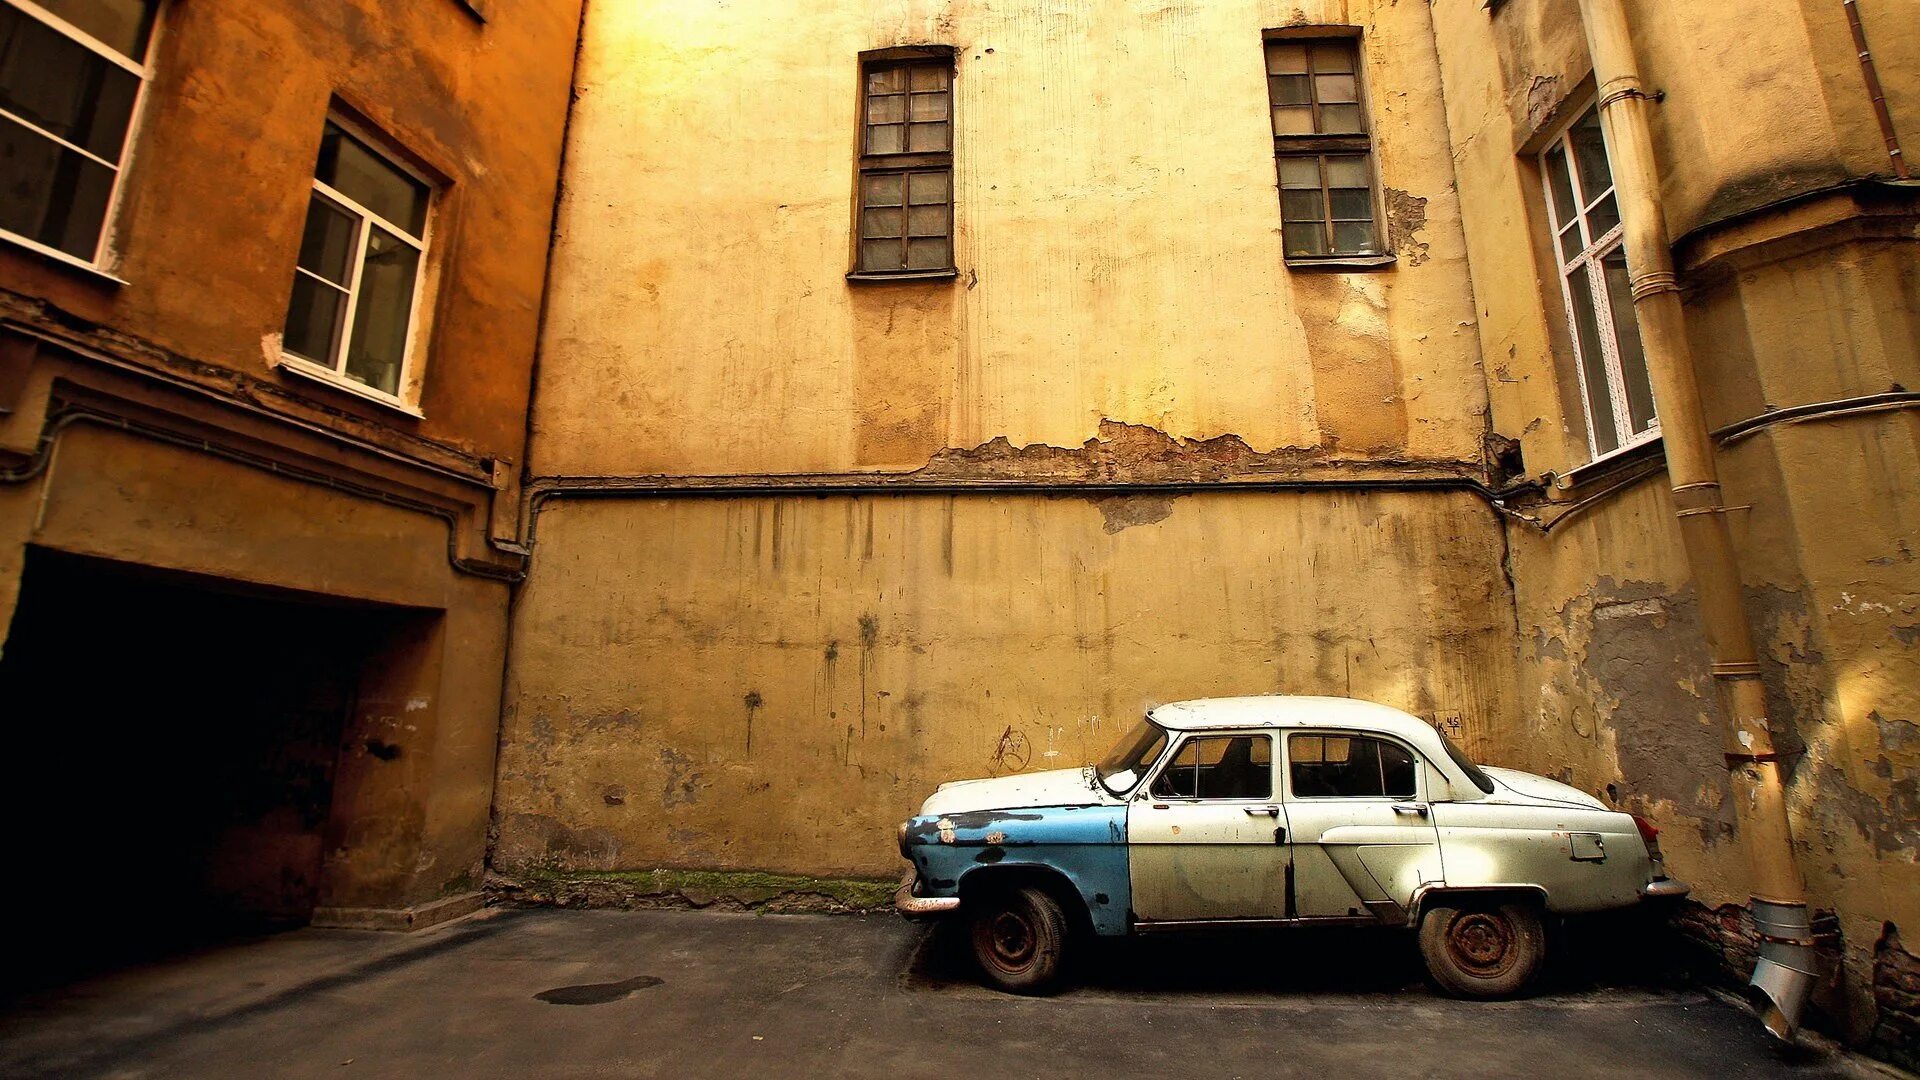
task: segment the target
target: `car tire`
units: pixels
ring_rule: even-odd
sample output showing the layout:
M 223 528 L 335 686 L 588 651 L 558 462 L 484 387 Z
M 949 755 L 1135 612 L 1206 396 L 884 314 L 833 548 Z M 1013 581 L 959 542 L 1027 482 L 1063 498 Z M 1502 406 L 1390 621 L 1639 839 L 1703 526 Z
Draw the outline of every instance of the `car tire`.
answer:
M 1537 907 L 1515 901 L 1490 901 L 1485 903 L 1435 904 L 1426 911 L 1419 928 L 1419 944 L 1429 972 L 1442 989 L 1457 997 L 1490 999 L 1514 996 L 1526 987 L 1538 972 L 1546 953 L 1546 933 Z
M 969 931 L 975 959 L 989 983 L 1008 992 L 1032 995 L 1049 993 L 1058 986 L 1069 931 L 1066 916 L 1057 900 L 1040 888 L 1018 887 L 984 897 L 978 900 Z

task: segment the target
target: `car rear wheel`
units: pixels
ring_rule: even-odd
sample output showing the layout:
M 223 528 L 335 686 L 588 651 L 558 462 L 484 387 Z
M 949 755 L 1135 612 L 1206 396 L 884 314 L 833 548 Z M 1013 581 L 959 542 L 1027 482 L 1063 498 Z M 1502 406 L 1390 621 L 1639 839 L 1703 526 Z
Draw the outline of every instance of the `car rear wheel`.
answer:
M 1057 987 L 1068 933 L 1067 921 L 1059 903 L 1045 891 L 1031 887 L 1018 887 L 980 898 L 970 927 L 974 955 L 988 981 L 1003 990 L 1024 994 L 1044 994 Z
M 1502 998 L 1518 993 L 1531 982 L 1545 957 L 1546 939 L 1539 912 L 1531 905 L 1510 901 L 1491 901 L 1480 904 L 1437 904 L 1428 909 L 1420 925 L 1419 944 L 1430 974 L 1443 989 L 1457 996 L 1475 998 Z

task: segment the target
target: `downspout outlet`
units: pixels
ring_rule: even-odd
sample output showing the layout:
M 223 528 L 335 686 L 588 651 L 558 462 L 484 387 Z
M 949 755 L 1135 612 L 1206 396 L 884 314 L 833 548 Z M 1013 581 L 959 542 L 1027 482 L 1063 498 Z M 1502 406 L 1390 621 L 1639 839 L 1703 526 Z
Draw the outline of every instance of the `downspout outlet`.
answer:
M 1761 1014 L 1764 1025 L 1771 1035 L 1784 1042 L 1792 1042 L 1808 996 L 1816 978 L 1816 964 L 1812 932 L 1806 905 L 1781 903 L 1754 897 L 1751 908 L 1761 940 L 1759 958 L 1749 984 L 1749 996 Z

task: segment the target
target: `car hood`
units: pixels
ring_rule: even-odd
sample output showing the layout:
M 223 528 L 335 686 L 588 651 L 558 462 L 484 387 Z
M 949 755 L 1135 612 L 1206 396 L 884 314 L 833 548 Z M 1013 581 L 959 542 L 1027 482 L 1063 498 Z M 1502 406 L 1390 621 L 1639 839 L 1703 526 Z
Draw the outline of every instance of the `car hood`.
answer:
M 940 815 L 964 812 L 1046 806 L 1089 805 L 1107 801 L 1091 784 L 1086 769 L 1075 768 L 951 782 L 942 785 L 924 803 L 920 812 L 924 815 Z
M 1544 777 L 1512 769 L 1482 766 L 1482 770 L 1502 786 L 1526 798 L 1572 805 L 1594 809 L 1609 809 L 1601 801 L 1569 785 Z

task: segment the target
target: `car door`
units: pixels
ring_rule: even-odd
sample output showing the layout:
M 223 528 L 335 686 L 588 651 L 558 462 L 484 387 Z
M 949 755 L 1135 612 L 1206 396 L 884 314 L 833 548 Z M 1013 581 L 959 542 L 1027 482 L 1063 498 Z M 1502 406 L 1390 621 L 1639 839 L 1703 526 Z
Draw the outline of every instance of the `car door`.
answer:
M 1390 737 L 1350 731 L 1288 731 L 1285 750 L 1285 811 L 1290 832 L 1296 911 L 1301 919 L 1373 917 L 1394 921 L 1404 917 L 1420 884 L 1442 880 L 1438 835 L 1424 788 L 1428 773 L 1414 749 Z
M 1274 734 L 1263 732 L 1198 732 L 1185 734 L 1129 804 L 1127 820 L 1133 910 L 1141 922 L 1175 922 L 1229 919 L 1277 919 L 1285 916 L 1286 822 L 1276 796 Z

